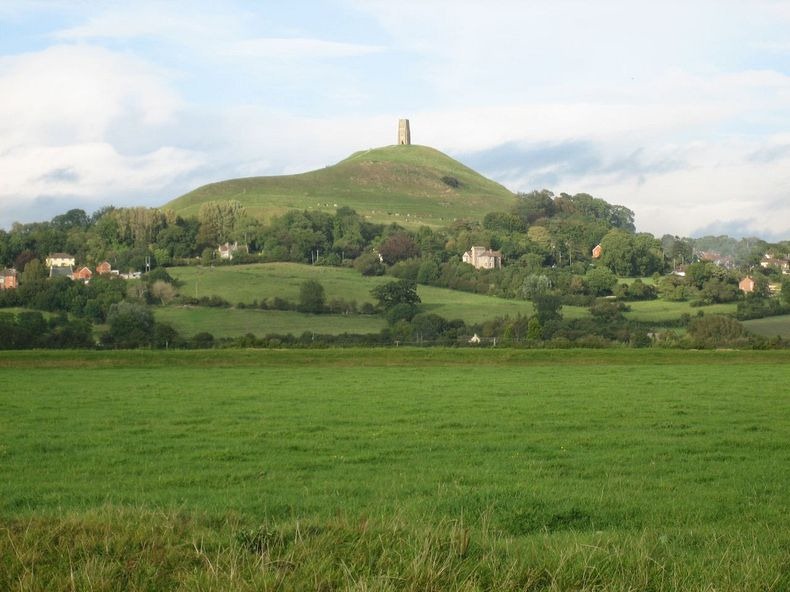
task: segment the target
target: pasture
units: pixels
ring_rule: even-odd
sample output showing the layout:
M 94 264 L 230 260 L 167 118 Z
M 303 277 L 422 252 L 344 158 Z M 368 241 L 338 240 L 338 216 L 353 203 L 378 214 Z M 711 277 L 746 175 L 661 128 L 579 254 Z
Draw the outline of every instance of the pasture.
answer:
M 374 287 L 397 279 L 390 276 L 364 277 L 355 270 L 347 268 L 324 267 L 293 263 L 267 263 L 246 265 L 206 267 L 201 266 L 168 268 L 168 272 L 182 283 L 178 293 L 188 296 L 219 296 L 233 304 L 241 303 L 248 304 L 277 297 L 294 302 L 298 300 L 300 286 L 307 280 L 314 279 L 324 285 L 327 302 L 333 299 L 354 300 L 359 306 L 366 302 L 373 304 L 375 300 L 369 293 Z M 421 310 L 439 315 L 448 319 L 460 318 L 469 323 L 478 323 L 498 317 L 524 315 L 531 315 L 534 311 L 531 301 L 513 300 L 434 287 L 419 285 L 418 293 L 422 301 Z M 562 314 L 567 318 L 577 318 L 588 315 L 587 310 L 581 307 L 565 306 Z M 353 331 L 341 328 L 332 332 Z
M 678 319 L 684 314 L 695 316 L 700 313 L 707 315 L 725 315 L 734 314 L 737 307 L 736 303 L 713 304 L 700 307 L 691 306 L 691 302 L 674 302 L 659 299 L 655 300 L 627 302 L 631 310 L 625 313 L 626 318 L 651 323 L 660 323 Z
M 369 315 L 307 314 L 291 311 L 170 306 L 154 308 L 156 321 L 169 323 L 183 336 L 191 336 L 201 332 L 211 333 L 215 337 L 237 337 L 250 333 L 260 337 L 271 334 L 290 334 L 298 336 L 305 332 L 327 335 L 335 335 L 344 333 L 361 334 L 379 333 L 386 325 L 386 321 L 379 316 Z
M 784 339 L 790 339 L 790 315 L 780 315 L 782 316 L 769 317 L 758 319 L 743 321 L 744 326 L 751 332 L 770 338 L 780 336 Z
M 0 392 L 0 467 L 0 589 L 186 590 L 364 589 L 387 590 L 784 590 L 790 586 L 790 476 L 790 399 L 786 386 L 790 352 L 697 352 L 653 350 L 543 351 L 402 348 L 373 350 L 156 352 L 5 352 L 0 355 L 0 375 L 9 386 Z

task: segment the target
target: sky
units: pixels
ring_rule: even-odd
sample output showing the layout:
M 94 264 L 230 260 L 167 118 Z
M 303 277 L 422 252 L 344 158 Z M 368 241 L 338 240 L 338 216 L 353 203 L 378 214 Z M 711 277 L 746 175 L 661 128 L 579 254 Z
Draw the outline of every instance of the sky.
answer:
M 91 213 L 103 206 L 158 206 L 203 184 L 235 177 L 303 172 L 336 163 L 355 151 L 395 143 L 398 118 L 410 118 L 413 143 L 435 147 L 517 192 L 545 189 L 573 194 L 582 191 L 634 210 L 638 230 L 655 234 L 757 236 L 773 241 L 790 239 L 790 1 L 449 0 L 203 1 L 0 0 L 0 229 L 17 222 L 42 221 L 76 207 Z

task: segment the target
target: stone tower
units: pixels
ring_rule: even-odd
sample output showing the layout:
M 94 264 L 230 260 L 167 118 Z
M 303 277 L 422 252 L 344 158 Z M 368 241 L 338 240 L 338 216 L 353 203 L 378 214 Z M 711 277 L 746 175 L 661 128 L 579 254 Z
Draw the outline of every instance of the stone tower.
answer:
M 411 141 L 410 136 L 410 128 L 408 119 L 400 119 L 398 129 L 398 145 L 410 145 Z

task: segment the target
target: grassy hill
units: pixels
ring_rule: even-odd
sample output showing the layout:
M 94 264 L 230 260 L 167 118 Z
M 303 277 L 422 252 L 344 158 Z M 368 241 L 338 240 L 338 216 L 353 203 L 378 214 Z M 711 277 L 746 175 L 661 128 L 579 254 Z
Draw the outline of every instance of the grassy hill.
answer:
M 459 218 L 480 219 L 487 212 L 507 209 L 514 203 L 514 196 L 510 191 L 437 150 L 423 146 L 391 146 L 358 152 L 337 164 L 319 170 L 293 175 L 241 178 L 204 185 L 164 205 L 182 215 L 196 215 L 202 203 L 218 200 L 239 200 L 251 214 L 263 220 L 292 209 L 312 209 L 332 212 L 339 206 L 349 206 L 372 221 L 385 223 L 396 222 L 406 226 L 444 226 Z

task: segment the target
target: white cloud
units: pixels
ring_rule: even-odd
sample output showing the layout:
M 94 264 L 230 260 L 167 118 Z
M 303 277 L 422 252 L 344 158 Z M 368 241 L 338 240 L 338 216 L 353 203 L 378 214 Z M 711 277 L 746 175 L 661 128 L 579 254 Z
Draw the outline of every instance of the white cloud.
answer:
M 178 97 L 164 82 L 155 69 L 132 57 L 89 46 L 55 46 L 39 52 L 0 59 L 0 146 L 35 143 L 64 144 L 75 141 L 91 141 L 102 137 L 116 120 L 131 118 L 141 125 L 156 125 L 168 122 L 180 105 Z
M 108 140 L 116 128 L 134 127 L 140 135 L 153 134 L 175 120 L 183 106 L 178 96 L 168 85 L 160 72 L 135 58 L 96 47 L 79 45 L 52 47 L 43 51 L 0 59 L 0 205 L 18 212 L 21 206 L 41 196 L 69 196 L 87 200 L 106 201 L 109 196 L 157 193 L 175 179 L 200 165 L 203 158 L 192 151 L 159 144 L 156 148 L 137 154 L 123 154 Z M 11 221 L 0 218 L 1 225 Z

